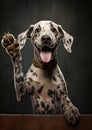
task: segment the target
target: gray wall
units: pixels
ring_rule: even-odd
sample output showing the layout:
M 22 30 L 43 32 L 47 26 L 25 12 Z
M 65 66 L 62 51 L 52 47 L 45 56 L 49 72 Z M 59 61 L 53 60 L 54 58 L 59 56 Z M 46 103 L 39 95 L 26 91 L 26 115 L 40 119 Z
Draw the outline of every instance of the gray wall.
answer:
M 41 20 L 51 20 L 59 24 L 61 24 L 64 29 L 68 32 L 74 36 L 74 43 L 72 49 L 72 54 L 68 54 L 62 45 L 59 49 L 58 57 L 58 61 L 66 80 L 68 86 L 69 96 L 74 104 L 78 107 L 81 113 L 92 113 L 92 100 L 91 102 L 92 96 L 92 90 L 91 81 L 92 75 L 91 71 L 92 61 L 91 54 L 92 50 L 91 35 L 91 4 L 87 1 L 83 1 L 83 3 L 78 0 L 77 1 L 73 0 L 6 0 L 0 0 L 0 37 L 2 37 L 3 33 L 8 31 L 12 33 L 16 36 L 20 33 L 28 28 L 30 24 L 33 24 Z M 10 57 L 6 54 L 5 50 L 0 46 L 0 113 L 32 113 L 32 109 L 30 99 L 22 103 L 18 103 L 16 100 L 13 78 L 13 69 Z M 23 50 L 22 49 L 23 60 L 23 64 L 24 72 L 25 74 L 30 65 L 32 61 L 33 52 L 33 48 L 28 41 L 27 43 Z

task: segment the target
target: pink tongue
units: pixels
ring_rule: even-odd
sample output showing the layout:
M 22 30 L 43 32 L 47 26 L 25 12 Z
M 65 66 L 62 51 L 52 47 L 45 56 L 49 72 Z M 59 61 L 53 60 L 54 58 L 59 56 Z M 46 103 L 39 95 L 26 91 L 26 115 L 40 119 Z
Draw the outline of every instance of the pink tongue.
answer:
M 40 56 L 42 61 L 46 63 L 47 63 L 51 60 L 52 54 L 51 52 L 40 52 Z

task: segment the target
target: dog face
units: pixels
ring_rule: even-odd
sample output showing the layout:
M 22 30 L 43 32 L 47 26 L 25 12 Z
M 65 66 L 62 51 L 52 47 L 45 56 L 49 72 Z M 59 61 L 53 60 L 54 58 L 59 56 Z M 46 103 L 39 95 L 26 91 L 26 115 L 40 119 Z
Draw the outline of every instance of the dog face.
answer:
M 58 25 L 50 21 L 41 21 L 39 22 L 33 26 L 30 27 L 30 29 L 34 28 L 33 29 L 29 36 L 31 39 L 31 41 L 35 47 L 36 52 L 38 55 L 39 56 L 40 54 L 40 60 L 42 60 L 42 61 L 47 63 L 52 60 L 56 53 L 56 51 L 59 45 L 61 38 L 62 36 L 63 38 L 63 31 L 61 34 L 59 31 L 59 26 L 56 26 Z
M 71 52 L 71 48 L 73 41 L 73 37 L 64 31 L 62 27 L 51 21 L 41 21 L 37 23 L 33 25 L 32 25 L 24 32 L 18 35 L 18 41 L 20 45 L 20 50 L 24 45 L 25 43 L 27 38 L 30 38 L 31 40 L 31 42 L 34 46 L 35 50 L 38 55 L 40 55 L 40 60 L 42 60 L 42 61 L 47 63 L 52 60 L 54 56 L 55 56 L 57 51 L 56 51 L 58 47 L 61 42 L 64 44 L 65 49 L 69 52 Z
M 51 47 L 55 47 L 53 46 L 58 45 L 61 35 L 59 31 L 58 27 L 55 23 L 48 21 L 42 21 L 38 22 L 38 23 L 34 25 L 33 30 L 30 36 L 32 41 L 32 43 L 33 43 L 39 47 L 46 46 L 44 45 Z M 63 31 L 62 33 L 62 38 L 63 36 Z

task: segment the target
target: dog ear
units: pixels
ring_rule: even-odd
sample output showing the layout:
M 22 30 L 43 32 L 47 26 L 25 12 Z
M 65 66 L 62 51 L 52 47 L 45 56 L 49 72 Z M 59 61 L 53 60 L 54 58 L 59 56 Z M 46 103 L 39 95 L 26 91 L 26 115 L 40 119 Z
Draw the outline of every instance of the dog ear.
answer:
M 73 43 L 73 36 L 72 36 L 65 31 L 63 29 L 60 24 L 59 26 L 58 24 L 58 29 L 61 35 L 61 39 L 66 50 L 70 53 L 72 52 L 71 48 Z
M 30 38 L 31 38 L 31 34 L 33 30 L 34 25 L 30 25 L 30 27 L 25 31 L 18 35 L 18 42 L 21 50 L 23 48 L 25 44 L 27 39 Z

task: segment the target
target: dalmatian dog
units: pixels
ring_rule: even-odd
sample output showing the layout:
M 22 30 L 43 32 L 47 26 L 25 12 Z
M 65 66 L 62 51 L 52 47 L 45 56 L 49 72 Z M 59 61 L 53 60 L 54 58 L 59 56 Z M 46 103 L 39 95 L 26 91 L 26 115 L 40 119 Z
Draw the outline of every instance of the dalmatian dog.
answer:
M 6 33 L 3 37 L 1 42 L 6 51 L 9 55 L 11 58 L 13 64 L 14 72 L 14 77 L 16 96 L 18 101 L 20 101 L 24 100 L 28 97 L 30 96 L 33 108 L 33 113 L 36 114 L 64 114 L 64 116 L 67 122 L 73 125 L 77 123 L 79 120 L 79 111 L 72 103 L 68 96 L 67 86 L 63 75 L 58 65 L 57 60 L 57 51 L 60 44 L 63 44 L 66 50 L 70 53 L 71 53 L 71 47 L 73 43 L 73 37 L 65 31 L 63 30 L 62 26 L 55 23 L 51 21 L 40 21 L 35 24 L 30 26 L 26 31 L 20 34 L 19 34 L 17 39 L 11 34 L 10 33 Z M 24 77 L 21 61 L 22 61 L 21 50 L 24 46 L 26 42 L 27 39 L 30 39 L 32 44 L 34 48 L 34 53 L 33 62 L 26 75 Z

